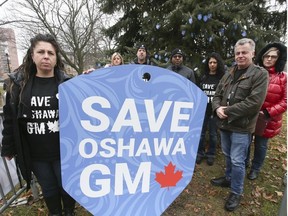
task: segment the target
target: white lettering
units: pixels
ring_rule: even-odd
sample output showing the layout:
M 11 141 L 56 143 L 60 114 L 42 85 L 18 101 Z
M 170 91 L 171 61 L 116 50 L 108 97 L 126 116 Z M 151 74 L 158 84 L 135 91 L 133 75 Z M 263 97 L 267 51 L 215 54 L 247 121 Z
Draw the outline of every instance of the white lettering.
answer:
M 87 196 L 93 198 L 100 197 L 104 196 L 110 192 L 110 179 L 96 179 L 94 184 L 101 187 L 101 190 L 97 191 L 94 191 L 90 186 L 90 177 L 94 171 L 99 171 L 104 175 L 110 175 L 110 171 L 108 167 L 104 165 L 100 164 L 93 164 L 86 167 L 85 167 L 80 176 L 80 187 L 83 193 Z
M 184 140 L 183 138 L 179 138 L 171 154 L 174 155 L 176 155 L 176 153 L 180 153 L 180 154 L 184 155 L 186 154 L 186 150 Z
M 130 126 L 134 129 L 134 132 L 142 132 L 142 128 L 141 127 L 139 118 L 137 110 L 134 99 L 126 99 L 123 104 L 119 113 L 111 130 L 113 132 L 118 132 L 120 131 L 122 127 L 127 126 L 127 127 Z M 130 118 L 125 119 L 129 113 Z
M 171 128 L 171 132 L 188 132 L 189 130 L 189 125 L 185 126 L 180 126 L 179 123 L 182 119 L 182 123 L 185 120 L 189 120 L 190 116 L 190 114 L 181 114 L 181 110 L 182 108 L 193 109 L 193 106 L 194 104 L 190 102 L 180 102 L 176 101 L 174 105 L 173 113 L 172 117 Z
M 151 156 L 152 155 L 150 147 L 148 138 L 144 138 L 140 144 L 138 149 L 135 155 L 135 156 L 139 156 L 143 154 L 147 154 L 147 156 Z
M 34 107 L 41 106 L 50 106 L 50 102 L 51 96 L 33 96 L 31 99 L 31 104 L 32 108 L 34 105 Z
M 97 154 L 98 150 L 98 146 L 96 141 L 92 139 L 87 138 L 87 139 L 82 140 L 79 145 L 79 151 L 80 155 L 84 158 L 91 158 L 95 156 Z M 92 144 L 90 145 L 91 147 L 91 151 L 90 153 L 86 153 L 86 151 L 89 146 L 86 145 L 88 144 Z
M 123 184 L 125 180 L 127 187 L 130 194 L 135 194 L 136 190 L 137 189 L 141 179 L 142 179 L 142 184 L 141 193 L 144 193 L 149 192 L 150 178 L 151 166 L 151 162 L 141 162 L 133 182 L 130 175 L 129 169 L 126 163 L 120 163 L 116 164 L 115 181 L 115 195 L 123 195 Z
M 159 132 L 160 128 L 161 128 L 164 121 L 170 108 L 172 104 L 172 101 L 165 101 L 161 109 L 157 119 L 155 117 L 155 111 L 154 107 L 153 100 L 144 100 L 147 114 L 149 126 L 151 132 Z
M 27 132 L 30 134 L 45 134 L 45 123 L 42 123 L 44 122 L 38 124 L 37 122 L 31 123 L 32 122 L 28 122 L 27 125 Z
M 93 132 L 98 132 L 105 131 L 109 126 L 110 122 L 108 116 L 101 112 L 94 110 L 92 107 L 93 104 L 98 103 L 100 104 L 102 108 L 110 108 L 111 106 L 108 100 L 102 97 L 97 96 L 93 96 L 85 99 L 82 103 L 82 108 L 84 112 L 88 115 L 97 119 L 101 122 L 100 123 L 99 125 L 92 125 L 90 121 L 88 120 L 81 120 L 81 125 L 87 130 Z

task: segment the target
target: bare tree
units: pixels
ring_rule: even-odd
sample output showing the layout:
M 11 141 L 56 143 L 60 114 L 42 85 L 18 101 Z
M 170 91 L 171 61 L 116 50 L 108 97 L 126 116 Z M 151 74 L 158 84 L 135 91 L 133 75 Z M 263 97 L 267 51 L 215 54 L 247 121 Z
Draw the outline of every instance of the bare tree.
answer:
M 5 0 L 0 2 L 0 7 L 2 7 L 6 2 L 7 4 L 8 0 Z
M 95 53 L 99 52 L 98 48 L 107 43 L 103 38 L 102 30 L 103 26 L 103 14 L 100 12 L 97 1 L 85 0 L 60 0 L 56 1 L 50 0 L 20 0 L 12 6 L 15 8 L 13 14 L 18 14 L 20 20 L 16 25 L 27 32 L 23 31 L 27 40 L 27 35 L 31 36 L 37 33 L 49 33 L 54 36 L 61 45 L 61 54 L 68 65 L 80 74 L 85 68 L 90 66 L 92 64 L 86 62 L 87 59 L 91 59 L 91 55 L 96 59 Z
M 4 28 L 5 26 L 10 24 L 14 22 L 17 22 L 17 20 L 13 19 L 9 19 L 9 18 L 2 14 L 0 21 L 0 28 Z M 2 9 L 6 6 L 9 0 L 4 0 L 0 2 L 0 9 Z M 2 33 L 4 32 L 1 32 L 0 37 L 0 41 L 4 41 L 8 40 L 8 39 L 5 34 Z M 4 4 L 5 4 L 6 4 L 5 6 Z M 2 12 L 3 14 L 3 11 Z

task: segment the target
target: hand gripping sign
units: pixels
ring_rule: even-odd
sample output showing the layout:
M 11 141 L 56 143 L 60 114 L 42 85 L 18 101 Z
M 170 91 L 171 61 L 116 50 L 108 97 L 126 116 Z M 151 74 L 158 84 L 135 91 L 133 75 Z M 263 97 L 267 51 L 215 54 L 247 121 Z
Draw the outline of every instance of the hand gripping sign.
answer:
M 117 216 L 134 215 L 148 216 L 161 215 L 191 181 L 195 165 L 195 161 L 207 102 L 207 97 L 197 86 L 187 79 L 171 71 L 153 66 L 125 65 L 96 70 L 88 75 L 80 75 L 60 85 L 59 90 L 62 182 L 65 189 L 76 201 L 94 215 L 109 215 Z

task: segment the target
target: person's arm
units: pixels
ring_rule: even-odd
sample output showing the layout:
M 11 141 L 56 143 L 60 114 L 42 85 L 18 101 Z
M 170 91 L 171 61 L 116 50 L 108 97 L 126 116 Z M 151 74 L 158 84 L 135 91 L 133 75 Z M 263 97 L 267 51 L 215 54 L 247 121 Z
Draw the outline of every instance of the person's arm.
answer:
M 245 99 L 239 102 L 227 107 L 226 111 L 225 109 L 225 114 L 228 115 L 228 122 L 231 122 L 248 115 L 251 113 L 254 113 L 259 111 L 265 99 L 267 92 L 268 83 L 269 79 L 268 77 L 268 73 L 265 69 L 256 68 L 253 70 L 257 70 L 253 78 L 250 93 Z
M 226 80 L 228 75 L 224 75 L 217 86 L 215 93 L 212 100 L 212 112 L 215 114 L 217 114 L 216 110 L 220 107 L 222 106 L 221 103 L 223 96 L 223 89 L 222 91 L 224 84 L 224 83 Z
M 90 69 L 83 71 L 82 74 L 88 74 L 95 70 L 94 68 L 90 68 Z
M 190 77 L 190 81 L 194 83 L 195 84 L 196 84 L 196 80 L 195 77 L 194 72 L 192 69 Z
M 269 107 L 268 107 L 264 110 L 264 114 L 266 111 L 270 118 L 271 117 L 276 116 L 285 112 L 286 112 L 287 108 L 287 76 L 285 72 L 284 74 L 283 72 L 282 77 L 280 77 L 281 80 L 280 87 L 283 91 L 281 97 L 281 98 L 277 103 L 273 104 Z
M 2 141 L 1 156 L 7 158 L 5 159 L 11 160 L 16 154 L 16 149 L 14 135 L 13 130 L 14 132 L 13 125 L 13 117 L 12 108 L 10 105 L 11 94 L 8 91 L 6 94 L 6 102 L 3 108 L 4 117 L 3 124 L 2 136 L 3 134 Z

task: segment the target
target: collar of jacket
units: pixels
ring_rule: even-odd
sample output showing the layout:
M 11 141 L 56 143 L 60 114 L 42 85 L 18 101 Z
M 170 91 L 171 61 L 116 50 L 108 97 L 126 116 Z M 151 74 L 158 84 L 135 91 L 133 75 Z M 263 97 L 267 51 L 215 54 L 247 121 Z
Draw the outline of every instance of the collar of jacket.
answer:
M 24 76 L 22 71 L 16 71 L 14 72 L 13 72 L 9 74 L 8 75 L 11 80 L 16 84 L 17 84 L 19 87 L 22 80 L 23 82 Z M 55 70 L 55 74 L 56 80 L 60 83 L 61 83 L 71 78 L 65 73 L 63 71 Z M 31 73 L 31 76 L 34 77 L 34 74 Z
M 21 96 L 19 94 L 19 99 L 22 101 L 19 101 L 18 114 L 17 118 L 24 118 L 31 117 L 32 113 L 31 112 L 31 99 L 32 87 L 35 76 L 35 74 L 31 74 L 31 76 L 28 80 L 22 91 Z M 16 85 L 20 88 L 20 84 L 22 80 L 23 82 L 24 77 L 22 72 L 19 71 L 15 73 L 11 73 L 10 77 Z M 55 71 L 55 74 L 56 80 L 58 83 L 59 84 L 71 78 L 62 71 Z
M 255 68 L 259 68 L 260 69 L 261 67 L 254 64 L 251 64 L 246 70 L 246 72 L 240 77 L 239 78 L 237 81 L 237 82 L 243 79 L 245 79 L 249 77 L 254 74 L 254 72 Z M 238 69 L 237 65 L 231 69 L 229 73 L 230 73 L 232 79 L 234 76 L 234 74 L 237 69 Z
M 183 64 L 179 65 L 172 65 L 172 70 L 174 71 L 178 71 L 183 68 Z
M 145 65 L 150 65 L 150 62 L 148 58 L 146 58 L 145 62 L 141 64 Z M 138 61 L 138 58 L 135 58 L 133 62 L 136 64 L 140 64 Z

